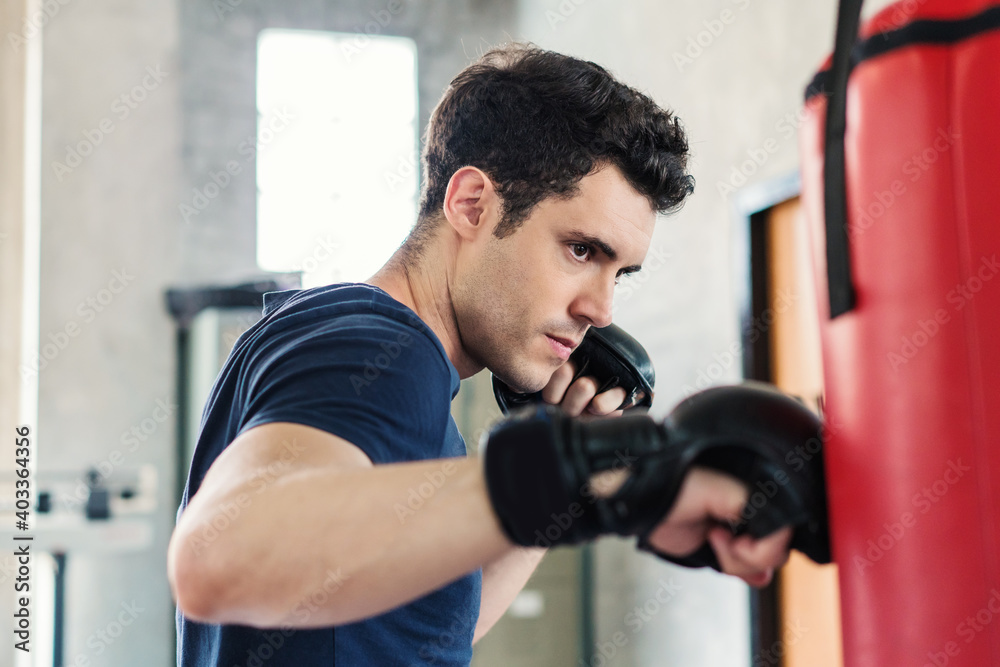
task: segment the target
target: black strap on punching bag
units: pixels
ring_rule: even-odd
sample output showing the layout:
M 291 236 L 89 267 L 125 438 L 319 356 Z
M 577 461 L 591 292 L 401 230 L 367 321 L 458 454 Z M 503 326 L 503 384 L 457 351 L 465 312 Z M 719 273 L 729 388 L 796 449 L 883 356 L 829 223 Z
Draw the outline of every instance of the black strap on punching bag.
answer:
M 855 304 L 855 292 L 851 277 L 849 249 L 846 185 L 845 143 L 847 86 L 851 68 L 851 55 L 858 33 L 862 0 L 841 0 L 838 12 L 835 45 L 831 66 L 831 88 L 826 117 L 824 163 L 824 198 L 828 284 L 831 319 L 851 310 Z

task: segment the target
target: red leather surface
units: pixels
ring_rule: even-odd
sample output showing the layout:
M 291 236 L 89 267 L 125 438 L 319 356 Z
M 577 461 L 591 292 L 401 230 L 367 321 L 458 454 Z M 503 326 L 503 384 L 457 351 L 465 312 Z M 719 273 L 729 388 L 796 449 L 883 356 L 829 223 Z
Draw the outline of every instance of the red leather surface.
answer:
M 855 69 L 849 84 L 846 145 L 850 251 L 858 308 L 831 321 L 828 317 L 823 209 L 822 156 L 825 98 L 812 98 L 801 132 L 802 202 L 811 229 L 819 297 L 825 376 L 826 456 L 834 556 L 839 565 L 846 667 L 1000 666 L 1000 247 L 1000 30 L 951 45 L 911 45 L 864 62 Z M 992 4 L 973 0 L 911 0 L 890 6 L 866 24 L 861 33 L 872 36 L 899 18 L 956 18 L 976 14 Z

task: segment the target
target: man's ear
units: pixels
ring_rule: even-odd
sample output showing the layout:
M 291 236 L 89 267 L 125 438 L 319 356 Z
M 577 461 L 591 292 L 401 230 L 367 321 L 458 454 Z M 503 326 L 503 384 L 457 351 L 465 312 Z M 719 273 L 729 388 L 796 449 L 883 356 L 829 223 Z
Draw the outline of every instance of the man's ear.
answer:
M 492 233 L 498 219 L 500 204 L 498 195 L 490 178 L 477 167 L 467 166 L 456 171 L 451 177 L 444 197 L 443 210 L 446 219 L 453 229 L 463 238 L 470 239 L 483 233 Z

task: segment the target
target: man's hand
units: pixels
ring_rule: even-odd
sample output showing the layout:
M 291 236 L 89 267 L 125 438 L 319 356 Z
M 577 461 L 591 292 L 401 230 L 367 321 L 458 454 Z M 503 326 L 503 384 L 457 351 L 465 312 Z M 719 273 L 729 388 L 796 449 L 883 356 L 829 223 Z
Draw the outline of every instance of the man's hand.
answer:
M 751 586 L 762 587 L 770 583 L 775 570 L 788 560 L 792 528 L 785 527 L 764 538 L 756 539 L 748 535 L 734 536 L 728 526 L 737 523 L 748 498 L 748 491 L 744 483 L 730 476 L 710 469 L 695 467 L 686 476 L 675 504 L 665 519 L 652 530 L 649 540 L 655 548 L 669 554 L 684 556 L 691 554 L 707 540 L 712 546 L 724 572 L 739 577 Z
M 728 529 L 738 521 L 750 495 L 745 484 L 732 476 L 709 469 L 696 467 L 686 476 L 676 503 L 669 514 L 651 533 L 650 542 L 656 548 L 673 555 L 686 556 L 697 550 L 707 540 L 712 547 L 724 572 L 742 579 L 751 586 L 762 587 L 770 583 L 776 570 L 788 560 L 792 528 L 784 528 L 762 539 L 756 539 L 748 535 L 736 536 Z M 568 415 L 577 416 L 583 413 L 606 416 L 620 416 L 624 411 L 616 409 L 625 398 L 624 390 L 616 387 L 597 396 L 597 383 L 593 378 L 585 376 L 571 382 L 576 371 L 571 360 L 554 372 L 549 382 L 541 393 L 546 403 L 559 404 Z M 612 495 L 628 476 L 627 471 L 605 471 L 590 478 L 592 487 L 598 495 Z
M 626 391 L 619 386 L 597 395 L 598 384 L 593 377 L 582 376 L 573 383 L 572 379 L 577 372 L 571 359 L 558 368 L 551 377 L 548 383 L 542 390 L 542 397 L 545 402 L 560 406 L 569 416 L 578 416 L 585 412 L 592 415 L 609 416 L 620 416 L 624 411 L 616 409 L 626 398 Z
M 542 402 L 561 406 L 565 413 L 578 417 L 585 410 L 589 415 L 618 416 L 623 413 L 618 408 L 628 409 L 635 406 L 651 407 L 655 374 L 648 353 L 635 339 L 615 325 L 599 328 L 590 328 L 570 357 L 550 378 L 548 389 L 527 393 L 515 392 L 494 374 L 493 379 L 494 393 L 502 413 L 506 416 L 513 409 Z M 574 382 L 573 377 L 577 374 L 588 379 L 582 382 Z M 596 398 L 597 389 L 602 387 L 609 389 Z M 611 386 L 621 387 L 620 391 L 610 391 Z M 613 397 L 621 397 L 617 403 L 612 404 Z
M 541 393 L 544 403 L 498 424 L 485 435 L 483 445 L 488 491 L 505 531 L 514 544 L 530 545 L 542 535 L 551 544 L 577 544 L 602 534 L 639 535 L 638 548 L 687 567 L 709 566 L 741 578 L 754 587 L 767 585 L 793 546 L 820 564 L 829 561 L 821 461 L 801 472 L 786 464 L 788 451 L 822 438 L 820 419 L 794 399 L 767 385 L 750 383 L 707 390 L 685 399 L 662 424 L 638 412 L 614 420 L 578 418 L 583 414 L 619 415 L 620 391 L 594 396 L 598 385 L 586 377 L 573 382 L 573 367 L 558 369 Z M 766 483 L 774 490 L 764 507 L 743 517 L 750 490 Z

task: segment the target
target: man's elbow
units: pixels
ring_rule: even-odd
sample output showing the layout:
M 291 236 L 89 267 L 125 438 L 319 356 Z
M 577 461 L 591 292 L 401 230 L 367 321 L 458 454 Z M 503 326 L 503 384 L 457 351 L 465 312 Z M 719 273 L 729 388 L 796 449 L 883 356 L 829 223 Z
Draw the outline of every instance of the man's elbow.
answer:
M 205 554 L 200 554 L 184 536 L 175 530 L 169 544 L 167 556 L 167 575 L 173 598 L 180 612 L 186 617 L 192 620 L 205 623 L 218 623 L 217 615 L 219 598 L 218 591 L 219 581 L 211 572 L 209 560 Z
M 261 589 L 259 577 L 247 574 L 259 568 L 250 568 L 245 551 L 238 556 L 231 546 L 217 542 L 206 548 L 203 541 L 185 534 L 182 529 L 175 529 L 168 548 L 167 575 L 173 597 L 179 611 L 189 620 L 209 624 L 238 624 L 259 627 L 276 627 L 285 621 L 288 613 L 287 596 L 284 591 Z

